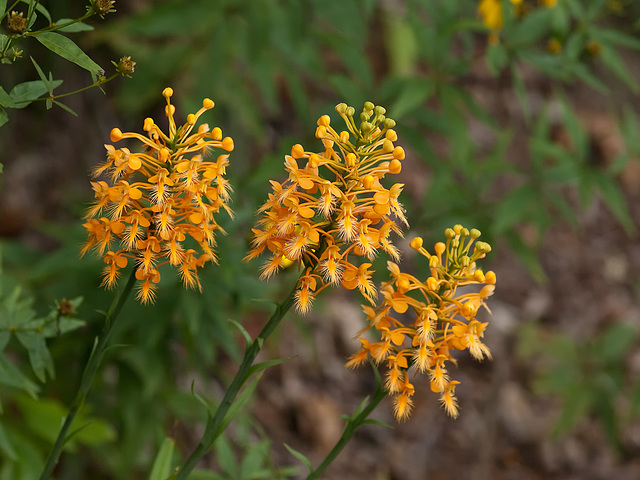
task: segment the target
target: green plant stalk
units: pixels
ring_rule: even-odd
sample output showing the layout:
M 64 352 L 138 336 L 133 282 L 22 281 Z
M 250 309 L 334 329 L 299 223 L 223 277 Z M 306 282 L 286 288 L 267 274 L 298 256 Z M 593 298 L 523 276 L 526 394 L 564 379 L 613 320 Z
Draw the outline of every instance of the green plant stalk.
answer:
M 105 319 L 105 323 L 101 334 L 97 338 L 83 373 L 78 390 L 70 406 L 69 410 L 54 444 L 50 451 L 44 468 L 39 480 L 48 480 L 51 476 L 68 438 L 68 432 L 78 412 L 82 406 L 106 350 L 110 336 L 119 314 L 131 293 L 134 285 L 136 268 L 134 268 L 124 288 L 113 300 Z
M 376 391 L 369 401 L 366 407 L 356 416 L 348 418 L 345 427 L 341 436 L 337 443 L 317 468 L 306 477 L 306 480 L 314 480 L 318 478 L 330 464 L 334 461 L 351 439 L 360 426 L 367 422 L 368 417 L 381 401 L 387 394 L 379 379 L 376 386 Z
M 222 426 L 224 419 L 240 390 L 248 378 L 249 373 L 255 359 L 262 348 L 264 342 L 276 328 L 295 302 L 295 294 L 298 285 L 296 281 L 296 285 L 282 302 L 277 305 L 276 309 L 260 333 L 246 350 L 241 364 L 235 376 L 225 394 L 213 417 L 209 419 L 204 433 L 198 445 L 187 459 L 184 464 L 178 471 L 175 480 L 186 480 L 193 469 L 212 447 L 215 441 L 223 431 Z

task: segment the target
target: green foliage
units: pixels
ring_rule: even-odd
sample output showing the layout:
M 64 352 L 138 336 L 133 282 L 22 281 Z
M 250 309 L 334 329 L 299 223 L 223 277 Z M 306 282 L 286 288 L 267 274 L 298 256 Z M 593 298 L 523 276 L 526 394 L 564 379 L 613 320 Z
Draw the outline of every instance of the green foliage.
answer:
M 35 39 L 52 53 L 77 65 L 91 74 L 92 84 L 77 91 L 56 95 L 53 91 L 62 84 L 62 80 L 53 80 L 51 72 L 47 77 L 32 57 L 31 59 L 41 81 L 26 81 L 14 85 L 9 96 L 5 90 L 6 85 L 0 85 L 0 127 L 10 119 L 6 109 L 23 108 L 37 100 L 45 100 L 48 110 L 55 104 L 70 113 L 75 114 L 68 106 L 56 100 L 56 98 L 64 97 L 92 87 L 99 87 L 123 73 L 117 70 L 110 78 L 105 77 L 105 70 L 88 56 L 79 45 L 65 34 L 93 31 L 93 27 L 83 22 L 96 14 L 102 17 L 105 12 L 100 12 L 93 2 L 89 2 L 86 13 L 76 18 L 61 18 L 55 21 L 44 4 L 38 0 L 19 0 L 8 6 L 6 1 L 0 2 L 0 21 L 5 21 L 0 30 L 0 72 L 8 66 L 16 68 L 13 64 L 22 59 L 24 51 L 19 48 L 28 39 Z M 24 27 L 17 26 L 20 22 L 13 22 L 14 18 L 24 20 Z M 26 12 L 20 10 L 21 3 L 26 4 L 28 8 Z
M 612 447 L 620 449 L 621 427 L 638 415 L 637 391 L 640 387 L 637 379 L 633 379 L 627 363 L 628 354 L 636 344 L 639 336 L 638 329 L 626 323 L 613 323 L 601 333 L 583 341 L 578 340 L 568 334 L 560 333 L 550 334 L 532 324 L 521 329 L 520 350 L 526 359 L 531 360 L 537 357 L 541 363 L 535 383 L 536 389 L 541 393 L 557 397 L 561 402 L 562 408 L 555 427 L 555 434 L 564 434 L 576 428 L 580 422 L 588 418 L 594 418 L 600 423 Z M 621 408 L 625 404 L 629 406 Z

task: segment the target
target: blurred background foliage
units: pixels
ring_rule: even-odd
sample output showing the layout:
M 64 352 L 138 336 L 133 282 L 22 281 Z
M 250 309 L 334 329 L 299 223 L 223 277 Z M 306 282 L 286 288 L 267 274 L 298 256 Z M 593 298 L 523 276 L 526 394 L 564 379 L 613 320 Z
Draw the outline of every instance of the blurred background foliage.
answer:
M 79 115 L 77 119 L 58 109 L 46 111 L 39 101 L 19 110 L 5 104 L 8 122 L 0 129 L 2 266 L 0 301 L 0 398 L 3 409 L 0 425 L 0 480 L 34 479 L 56 427 L 75 389 L 83 365 L 112 294 L 99 288 L 100 261 L 76 254 L 85 237 L 80 219 L 90 199 L 87 172 L 102 160 L 110 128 L 140 132 L 144 116 L 162 117 L 161 89 L 172 85 L 179 113 L 196 110 L 205 96 L 214 99 L 216 108 L 204 116 L 236 141 L 228 176 L 234 188 L 235 221 L 223 220 L 228 236 L 219 238 L 220 266 L 203 270 L 204 294 L 183 290 L 177 280 L 164 275 L 157 303 L 149 308 L 130 303 L 115 342 L 78 422 L 88 424 L 67 448 L 84 452 L 63 458 L 57 478 L 145 478 L 166 435 L 176 440 L 175 459 L 195 441 L 190 430 L 207 416 L 193 390 L 214 401 L 240 353 L 237 334 L 227 320 L 237 320 L 251 333 L 262 323 L 270 305 L 255 298 L 275 299 L 295 281 L 291 271 L 268 285 L 257 281 L 257 265 L 242 263 L 255 211 L 267 196 L 268 180 L 283 178 L 282 159 L 296 142 L 312 150 L 320 147 L 314 135 L 316 119 L 343 101 L 358 108 L 366 99 L 386 107 L 407 153 L 401 179 L 412 232 L 433 243 L 444 228 L 458 223 L 479 228 L 498 252 L 512 251 L 531 277 L 544 284 L 549 280 L 539 253 L 549 231 L 560 222 L 581 233 L 583 216 L 599 204 L 608 211 L 624 235 L 637 238 L 637 222 L 621 184 L 621 175 L 637 166 L 640 145 L 636 104 L 627 100 L 637 94 L 640 4 L 629 0 L 560 0 L 551 8 L 534 1 L 498 2 L 504 19 L 501 28 L 489 31 L 472 0 L 238 0 L 136 1 L 115 3 L 115 12 L 88 22 L 93 28 L 72 32 L 75 43 L 100 66 L 127 55 L 137 63 L 134 74 L 104 86 L 105 96 L 95 89 L 68 97 L 67 105 Z M 595 408 L 614 447 L 617 443 L 619 421 L 612 411 L 616 392 L 635 390 L 634 416 L 638 409 L 638 379 L 623 381 L 617 362 L 632 349 L 628 334 L 612 328 L 583 347 L 562 333 L 542 343 L 566 370 L 540 366 L 542 390 L 558 394 L 568 405 L 559 430 L 571 429 L 583 413 Z M 193 478 L 288 478 L 296 472 L 270 462 L 268 435 L 245 413 L 234 430 L 218 442 L 216 473 L 200 471 Z M 97 79 L 25 37 L 23 58 L 0 66 L 0 84 L 7 93 L 17 84 L 38 80 L 30 55 L 47 75 L 60 80 L 49 86 L 56 95 L 89 85 Z M 586 92 L 608 119 L 599 131 L 585 119 L 577 91 Z M 83 16 L 76 1 L 39 2 L 53 19 Z M 13 3 L 0 2 L 0 12 L 35 6 L 31 0 Z M 59 304 L 73 297 L 73 314 L 59 315 Z M 536 334 L 529 332 L 528 355 L 533 355 Z M 248 454 L 234 463 L 231 452 L 245 449 Z M 593 367 L 588 352 L 603 351 Z M 597 378 L 575 374 L 596 368 Z M 40 88 L 29 91 L 47 97 Z

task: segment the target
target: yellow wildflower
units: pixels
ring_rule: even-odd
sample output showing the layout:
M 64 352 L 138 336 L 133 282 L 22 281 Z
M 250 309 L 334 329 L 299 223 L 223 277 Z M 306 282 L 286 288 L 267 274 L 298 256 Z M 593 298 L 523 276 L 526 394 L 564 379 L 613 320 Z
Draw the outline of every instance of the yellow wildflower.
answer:
M 407 224 L 403 208 L 398 199 L 403 187 L 399 182 L 387 188 L 380 182 L 385 176 L 400 173 L 405 154 L 402 148 L 394 144 L 397 139 L 394 120 L 385 117 L 386 110 L 367 101 L 360 116 L 361 123 L 358 127 L 354 121 L 355 109 L 344 104 L 337 105 L 336 109 L 346 124 L 346 130 L 339 132 L 332 127 L 330 117 L 325 114 L 318 119 L 315 135 L 323 144 L 324 150 L 316 153 L 306 150 L 300 143 L 293 146 L 290 155 L 285 156 L 285 167 L 288 177 L 283 183 L 271 180 L 272 192 L 258 212 L 262 215 L 253 229 L 252 247 L 245 259 L 253 259 L 268 251 L 270 256 L 262 268 L 262 278 L 269 278 L 289 262 L 295 262 L 303 271 L 296 297 L 296 307 L 300 313 L 307 312 L 316 294 L 330 284 L 340 284 L 349 289 L 357 289 L 373 303 L 378 292 L 371 281 L 371 261 L 381 250 L 397 261 L 399 253 L 390 238 L 391 231 L 402 235 L 397 221 Z M 353 261 L 354 257 L 365 257 L 361 262 Z
M 484 301 L 495 291 L 496 275 L 491 270 L 485 273 L 478 269 L 476 263 L 492 249 L 488 244 L 477 240 L 481 233 L 477 229 L 468 230 L 459 225 L 445 230 L 446 243 L 437 242 L 431 254 L 423 246 L 423 240 L 417 236 L 409 244 L 427 259 L 430 276 L 424 281 L 404 272 L 394 262 L 387 262 L 391 279 L 381 285 L 382 299 L 378 308 L 362 306 L 370 325 L 363 333 L 370 329 L 378 331 L 380 341 L 373 342 L 360 338 L 362 348 L 347 361 L 347 367 L 357 367 L 369 356 L 377 363 L 385 361 L 388 369 L 386 385 L 387 391 L 394 396 L 394 413 L 398 420 L 405 420 L 411 411 L 414 388 L 409 379 L 409 370 L 428 374 L 431 391 L 441 394 L 440 401 L 449 415 L 456 418 L 458 411 L 454 390 L 459 381 L 450 380 L 447 362 L 456 363 L 452 351 L 468 350 L 474 359 L 492 358 L 489 349 L 482 341 L 488 323 L 475 320 L 480 307 L 488 309 Z M 393 317 L 393 312 L 404 314 L 412 311 L 413 322 L 407 323 Z
M 172 88 L 166 88 L 163 93 L 167 103 L 165 111 L 169 124 L 169 133 L 163 132 L 150 117 L 146 119 L 143 126 L 146 136 L 136 133 L 123 133 L 117 128 L 112 129 L 110 137 L 112 142 L 130 139 L 140 143 L 137 152 L 124 147 L 117 149 L 112 145 L 105 145 L 107 152 L 106 162 L 94 170 L 95 176 L 106 175 L 110 182 L 102 180 L 91 182 L 95 195 L 94 205 L 88 210 L 85 226 L 89 237 L 80 254 L 94 248 L 104 259 L 105 264 L 103 286 L 112 287 L 117 283 L 121 269 L 126 267 L 129 259 L 135 260 L 139 300 L 144 303 L 153 301 L 160 276 L 158 268 L 164 264 L 176 266 L 184 286 L 201 289 L 197 271 L 208 261 L 217 261 L 213 249 L 216 231 L 221 229 L 214 217 L 221 209 L 232 215 L 232 211 L 227 205 L 231 188 L 224 177 L 229 155 L 234 146 L 231 137 L 223 138 L 220 128 L 210 129 L 205 123 L 194 131 L 198 118 L 214 106 L 213 100 L 205 99 L 200 109 L 194 114 L 189 114 L 184 125 L 178 127 L 174 119 L 175 107 L 171 104 Z M 209 158 L 214 148 L 221 153 L 213 160 Z

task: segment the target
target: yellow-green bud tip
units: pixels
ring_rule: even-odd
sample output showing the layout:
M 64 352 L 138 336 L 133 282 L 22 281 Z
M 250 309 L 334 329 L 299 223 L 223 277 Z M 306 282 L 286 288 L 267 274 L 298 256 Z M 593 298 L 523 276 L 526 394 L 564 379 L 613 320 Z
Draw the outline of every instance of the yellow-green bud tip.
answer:
M 375 106 L 374 105 L 372 102 L 368 101 L 364 103 L 364 109 L 365 111 L 369 111 L 373 110 Z
M 335 106 L 335 108 L 336 112 L 342 115 L 344 115 L 346 112 L 348 108 L 348 106 L 344 103 L 339 103 L 339 104 Z

